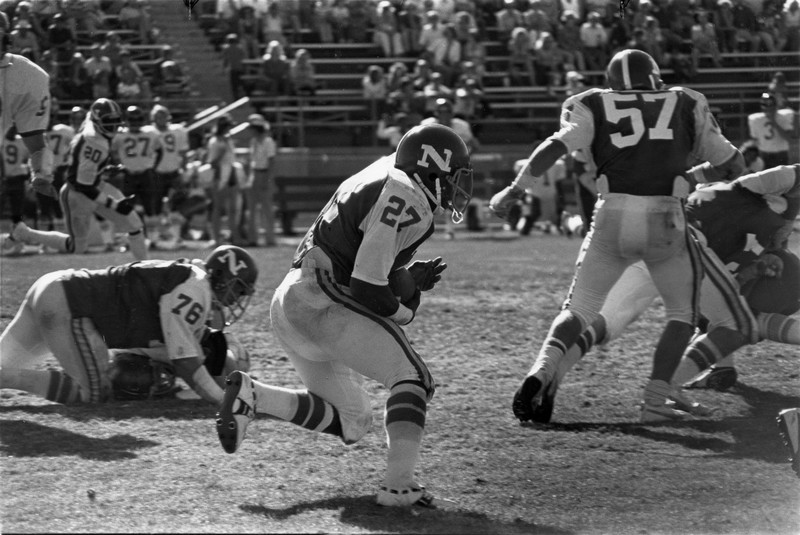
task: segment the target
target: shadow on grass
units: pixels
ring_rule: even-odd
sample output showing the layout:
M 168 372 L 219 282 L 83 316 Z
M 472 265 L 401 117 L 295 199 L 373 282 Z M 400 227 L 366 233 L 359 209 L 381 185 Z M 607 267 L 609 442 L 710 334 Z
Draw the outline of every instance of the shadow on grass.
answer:
M 35 457 L 78 456 L 86 459 L 100 461 L 116 461 L 136 458 L 135 450 L 158 446 L 158 442 L 143 440 L 128 434 L 115 435 L 108 438 L 94 438 L 57 428 L 26 421 L 0 420 L 0 447 L 5 455 L 13 457 Z
M 791 396 L 762 390 L 739 382 L 727 394 L 741 396 L 749 406 L 748 415 L 722 419 L 704 419 L 654 424 L 628 423 L 557 423 L 530 425 L 525 426 L 545 431 L 588 432 L 614 432 L 682 446 L 687 448 L 715 452 L 721 457 L 736 459 L 751 459 L 780 464 L 786 463 L 786 452 L 777 431 L 776 418 L 780 410 L 792 407 L 800 407 L 800 396 Z M 727 433 L 733 440 L 709 435 Z
M 458 509 L 457 506 L 445 503 L 438 509 L 410 508 L 391 508 L 381 507 L 376 504 L 374 494 L 356 497 L 339 497 L 299 503 L 285 508 L 277 508 L 260 505 L 243 504 L 238 507 L 246 513 L 261 516 L 278 521 L 285 521 L 294 516 L 313 511 L 324 510 L 338 510 L 340 514 L 339 520 L 344 524 L 352 525 L 373 532 L 389 533 L 442 534 L 456 534 L 463 535 L 477 533 L 483 534 L 488 533 L 499 535 L 529 534 L 533 535 L 540 534 L 569 535 L 573 532 L 554 527 L 542 526 L 521 521 L 509 522 L 504 523 L 497 519 L 490 518 L 483 514 Z
M 133 418 L 177 420 L 213 419 L 216 410 L 203 400 L 184 400 L 168 398 L 162 399 L 127 401 L 115 401 L 99 404 L 82 403 L 67 405 L 45 402 L 25 404 L 21 403 L 0 406 L 0 414 L 6 414 L 22 412 L 32 415 L 58 415 L 76 421 L 101 420 L 127 420 Z

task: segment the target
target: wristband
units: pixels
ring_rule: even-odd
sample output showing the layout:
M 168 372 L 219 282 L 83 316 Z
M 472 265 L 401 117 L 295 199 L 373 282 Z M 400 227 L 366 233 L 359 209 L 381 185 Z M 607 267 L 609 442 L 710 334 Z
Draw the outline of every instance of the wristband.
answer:
M 407 307 L 401 303 L 398 303 L 398 307 L 397 311 L 390 316 L 387 317 L 399 325 L 406 325 L 414 319 L 415 315 L 414 311 Z

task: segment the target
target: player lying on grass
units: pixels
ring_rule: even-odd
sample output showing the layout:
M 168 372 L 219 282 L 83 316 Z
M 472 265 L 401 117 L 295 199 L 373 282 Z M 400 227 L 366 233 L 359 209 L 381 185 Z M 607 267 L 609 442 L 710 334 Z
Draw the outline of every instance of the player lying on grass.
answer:
M 335 435 L 350 445 L 361 439 L 372 426 L 372 403 L 362 383 L 365 376 L 384 385 L 388 391 L 384 419 L 389 449 L 385 476 L 377 494 L 377 503 L 388 506 L 432 505 L 433 497 L 414 479 L 429 403 L 435 388 L 434 380 L 421 356 L 414 349 L 402 327 L 414 320 L 422 293 L 432 289 L 446 266 L 438 259 L 414 262 L 405 270 L 419 246 L 434 233 L 434 216 L 451 209 L 454 224 L 461 220 L 472 190 L 472 173 L 467 146 L 451 128 L 434 124 L 418 126 L 408 131 L 400 141 L 395 154 L 382 159 L 343 182 L 308 231 L 295 255 L 291 269 L 275 292 L 271 304 L 271 327 L 307 389 L 296 390 L 255 381 L 243 372 L 231 373 L 218 417 L 217 428 L 222 447 L 230 454 L 238 449 L 255 414 L 265 414 L 314 431 Z M 390 282 L 400 272 L 407 282 L 393 288 Z
M 708 324 L 704 333 L 695 336 L 684 354 L 672 380 L 674 386 L 728 388 L 736 381 L 736 373 L 733 364 L 733 353 L 739 348 L 765 339 L 781 343 L 800 345 L 800 319 L 789 317 L 800 308 L 800 260 L 784 246 L 797 212 L 800 199 L 800 164 L 791 166 L 782 166 L 743 176 L 730 183 L 719 183 L 698 188 L 688 199 L 687 211 L 698 238 L 706 242 L 702 257 L 706 274 L 702 288 L 700 309 Z M 557 388 L 570 368 L 596 344 L 606 344 L 615 339 L 651 305 L 658 295 L 650 276 L 642 264 L 634 264 L 625 273 L 609 294 L 599 317 L 581 336 L 579 342 L 570 348 L 560 363 L 556 379 L 543 397 L 540 407 L 525 419 L 539 422 L 550 422 Z M 701 406 L 694 406 L 676 389 L 672 395 L 683 412 L 706 413 Z
M 206 359 L 200 343 L 208 325 L 231 324 L 243 314 L 253 293 L 258 271 L 250 255 L 242 248 L 226 245 L 216 248 L 204 261 L 183 259 L 172 261 L 147 260 L 95 270 L 70 269 L 53 272 L 40 277 L 30 288 L 16 315 L 0 337 L 0 387 L 27 391 L 60 403 L 106 401 L 112 394 L 109 372 L 109 349 L 124 350 L 162 346 L 177 375 L 205 400 L 216 405 L 222 401 L 223 389 L 216 383 L 203 363 Z M 54 356 L 63 369 L 63 373 L 40 369 L 41 363 Z

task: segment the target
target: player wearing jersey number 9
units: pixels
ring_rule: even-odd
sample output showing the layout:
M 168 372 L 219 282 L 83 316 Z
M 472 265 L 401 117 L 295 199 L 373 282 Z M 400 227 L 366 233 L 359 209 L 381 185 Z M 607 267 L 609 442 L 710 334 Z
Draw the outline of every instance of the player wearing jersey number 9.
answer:
M 522 421 L 550 419 L 540 411 L 556 387 L 554 374 L 566 348 L 575 343 L 583 330 L 596 318 L 609 291 L 629 265 L 643 259 L 664 302 L 668 321 L 654 353 L 652 374 L 645 390 L 641 419 L 645 422 L 668 420 L 687 416 L 668 402 L 673 393 L 669 383 L 692 333 L 697 319 L 697 296 L 702 275 L 684 216 L 683 203 L 689 191 L 687 163 L 694 159 L 705 163 L 690 172 L 700 182 L 737 177 L 744 164 L 741 154 L 722 134 L 702 94 L 684 87 L 664 88 L 656 62 L 647 54 L 637 50 L 622 50 L 611 59 L 607 69 L 608 89 L 593 88 L 568 98 L 562 105 L 561 128 L 537 147 L 513 183 L 493 197 L 489 207 L 501 217 L 528 185 L 531 178 L 540 176 L 562 156 L 576 150 L 589 148 L 600 174 L 596 181 L 599 194 L 591 232 L 585 239 L 569 293 L 558 316 L 554 320 L 534 364 L 513 397 L 512 411 Z

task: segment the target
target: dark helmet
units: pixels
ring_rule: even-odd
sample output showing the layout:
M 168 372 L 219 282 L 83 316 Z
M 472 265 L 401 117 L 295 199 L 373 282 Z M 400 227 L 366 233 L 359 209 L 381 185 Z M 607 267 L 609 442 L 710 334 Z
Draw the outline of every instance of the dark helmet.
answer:
M 453 221 L 457 223 L 461 221 L 472 194 L 472 172 L 469 151 L 463 140 L 450 127 L 433 123 L 413 127 L 402 137 L 397 147 L 395 162 L 395 167 L 405 172 L 423 191 L 429 199 L 435 211 L 440 213 L 451 208 Z
M 643 51 L 632 49 L 625 49 L 615 54 L 610 61 L 607 68 L 606 74 L 610 88 L 616 90 L 643 89 L 660 89 L 663 85 L 658 65 L 650 55 Z
M 773 110 L 777 109 L 777 100 L 774 94 L 767 92 L 765 92 L 760 95 L 759 103 L 762 110 L 766 111 Z
M 253 259 L 248 252 L 239 247 L 231 245 L 222 245 L 213 250 L 205 261 L 205 268 L 208 273 L 214 297 L 220 308 L 227 312 L 225 320 L 227 325 L 232 324 L 243 315 L 255 290 L 255 285 L 258 275 L 258 270 Z
M 143 109 L 140 106 L 133 105 L 126 107 L 126 118 L 129 128 L 140 128 L 145 125 L 147 119 L 147 115 Z
M 176 377 L 171 367 L 152 360 L 144 355 L 129 353 L 119 353 L 114 355 L 108 371 L 112 387 L 113 397 L 118 400 L 126 400 L 145 399 L 163 396 L 169 394 L 175 385 Z
M 118 128 L 124 124 L 121 108 L 115 101 L 107 98 L 99 98 L 92 103 L 89 111 L 91 120 L 99 132 L 107 136 L 115 134 Z

